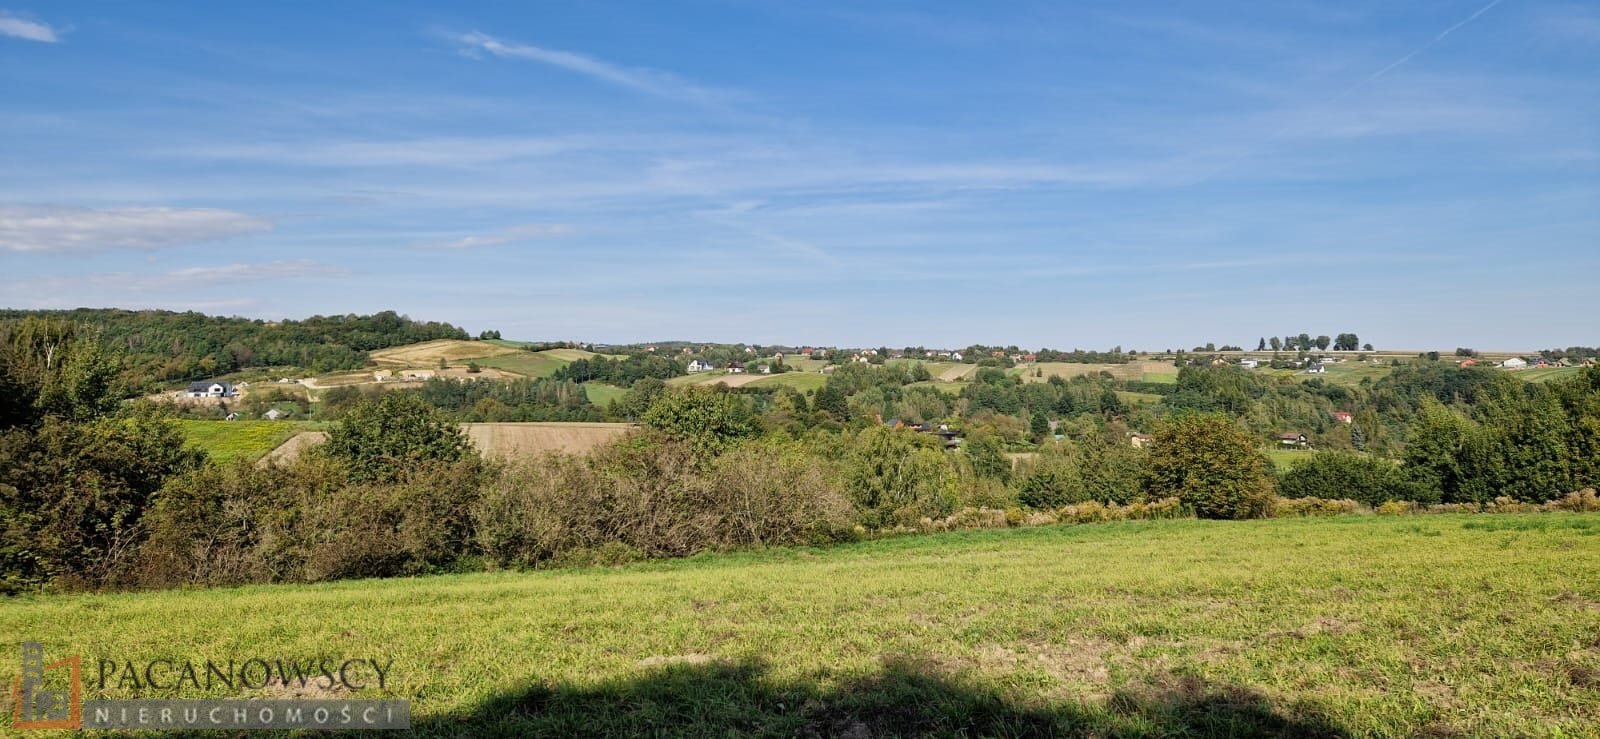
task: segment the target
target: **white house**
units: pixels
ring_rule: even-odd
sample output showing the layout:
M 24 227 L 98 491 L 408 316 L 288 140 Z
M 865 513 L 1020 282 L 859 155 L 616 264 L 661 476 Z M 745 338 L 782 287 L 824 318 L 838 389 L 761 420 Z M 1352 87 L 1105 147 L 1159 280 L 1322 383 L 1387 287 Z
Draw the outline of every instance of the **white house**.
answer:
M 433 379 L 435 372 L 432 370 L 410 369 L 412 370 L 404 370 L 402 377 L 405 380 L 424 380 Z
M 289 414 L 276 408 L 273 408 L 263 414 L 264 418 L 275 421 L 285 417 Z
M 963 355 L 959 352 L 951 352 L 950 358 L 954 361 L 959 362 L 963 360 Z
M 712 364 L 701 359 L 695 359 L 688 362 L 687 371 L 690 373 L 695 373 L 711 371 L 714 368 Z
M 1258 366 L 1258 361 L 1253 359 L 1244 359 L 1239 362 L 1239 366 L 1244 369 L 1256 369 Z
M 1507 369 L 1522 369 L 1527 367 L 1527 361 L 1519 357 L 1513 357 L 1503 361 L 1500 366 Z
M 745 366 L 742 362 L 729 362 L 728 369 L 731 374 L 740 374 L 745 372 Z
M 208 397 L 232 397 L 237 394 L 237 390 L 232 384 L 223 382 L 192 382 L 186 392 L 187 397 L 195 398 Z
M 1319 363 L 1312 363 L 1307 366 L 1305 372 L 1309 374 L 1324 374 L 1326 370 L 1325 366 Z

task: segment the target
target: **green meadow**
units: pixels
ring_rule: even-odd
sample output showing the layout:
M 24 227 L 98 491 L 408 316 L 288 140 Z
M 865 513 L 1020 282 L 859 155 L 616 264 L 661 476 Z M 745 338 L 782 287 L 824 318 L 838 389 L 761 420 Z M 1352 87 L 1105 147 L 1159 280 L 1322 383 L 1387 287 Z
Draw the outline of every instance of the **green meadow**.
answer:
M 178 425 L 191 446 L 204 450 L 214 460 L 225 463 L 238 459 L 253 461 L 260 458 L 299 432 L 318 429 L 323 425 L 314 422 L 250 420 L 227 421 L 211 420 L 176 420 Z
M 885 539 L 827 549 L 788 549 L 599 568 L 120 594 L 16 597 L 0 601 L 0 627 L 13 640 L 39 640 L 50 655 L 82 655 L 91 680 L 99 660 L 354 657 L 392 659 L 387 690 L 366 689 L 360 697 L 407 697 L 420 736 L 658 735 L 665 736 L 1095 735 L 1100 736 L 1600 736 L 1600 514 L 1361 516 L 1223 522 L 1176 520 L 976 531 Z M 87 697 L 131 697 L 133 689 L 90 685 Z M 213 695 L 251 695 L 217 687 Z

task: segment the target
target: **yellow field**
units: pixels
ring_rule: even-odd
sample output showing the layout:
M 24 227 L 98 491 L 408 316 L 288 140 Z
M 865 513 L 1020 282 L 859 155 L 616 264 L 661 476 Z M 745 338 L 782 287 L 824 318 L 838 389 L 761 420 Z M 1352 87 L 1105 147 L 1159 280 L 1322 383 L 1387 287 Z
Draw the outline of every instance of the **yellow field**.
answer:
M 525 422 L 521 423 L 470 423 L 462 425 L 468 437 L 484 456 L 504 459 L 536 456 L 551 451 L 575 454 L 584 454 L 601 445 L 619 438 L 635 426 L 625 423 L 597 423 Z
M 460 362 L 470 359 L 518 353 L 525 353 L 523 350 L 494 343 L 446 339 L 442 339 L 369 352 L 370 358 L 381 367 L 395 368 L 412 367 L 436 367 L 441 358 L 449 363 Z M 551 350 L 576 352 L 578 350 Z M 584 355 L 588 352 L 577 352 Z
M 523 422 L 519 423 L 469 423 L 461 424 L 469 439 L 483 456 L 503 459 L 535 456 L 548 452 L 584 454 L 601 445 L 618 438 L 635 426 L 627 423 L 569 422 Z M 292 461 L 307 449 L 327 441 L 327 433 L 309 431 L 295 435 L 263 457 L 261 463 Z

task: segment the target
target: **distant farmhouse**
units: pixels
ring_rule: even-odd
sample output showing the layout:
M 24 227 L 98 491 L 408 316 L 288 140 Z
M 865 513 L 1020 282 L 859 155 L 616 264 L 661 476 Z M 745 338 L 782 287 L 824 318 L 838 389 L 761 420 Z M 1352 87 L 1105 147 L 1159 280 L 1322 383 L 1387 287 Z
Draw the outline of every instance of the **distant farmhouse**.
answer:
M 712 364 L 701 359 L 694 359 L 689 362 L 686 370 L 690 373 L 697 373 L 710 371 L 715 368 Z
M 237 389 L 233 384 L 219 381 L 206 382 L 200 381 L 190 383 L 185 395 L 191 398 L 214 398 L 233 397 L 237 395 Z
M 1527 367 L 1528 365 L 1527 361 L 1519 357 L 1513 357 L 1503 361 L 1500 366 L 1507 369 L 1522 369 Z

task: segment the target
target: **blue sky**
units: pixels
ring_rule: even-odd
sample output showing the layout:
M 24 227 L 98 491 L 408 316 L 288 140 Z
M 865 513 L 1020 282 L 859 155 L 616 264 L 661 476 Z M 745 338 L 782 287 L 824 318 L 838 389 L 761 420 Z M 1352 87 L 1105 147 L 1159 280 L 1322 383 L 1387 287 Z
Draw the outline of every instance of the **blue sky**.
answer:
M 281 3 L 235 4 L 0 2 L 0 305 L 160 307 L 269 318 L 388 309 L 522 338 L 622 341 L 671 339 L 865 345 L 1012 343 L 1027 346 L 1165 349 L 1210 341 L 1253 344 L 1263 334 L 1354 332 L 1379 346 L 1525 348 L 1600 342 L 1600 5 L 1536 0 L 1380 2 L 1034 3 L 687 2 L 635 3 Z

